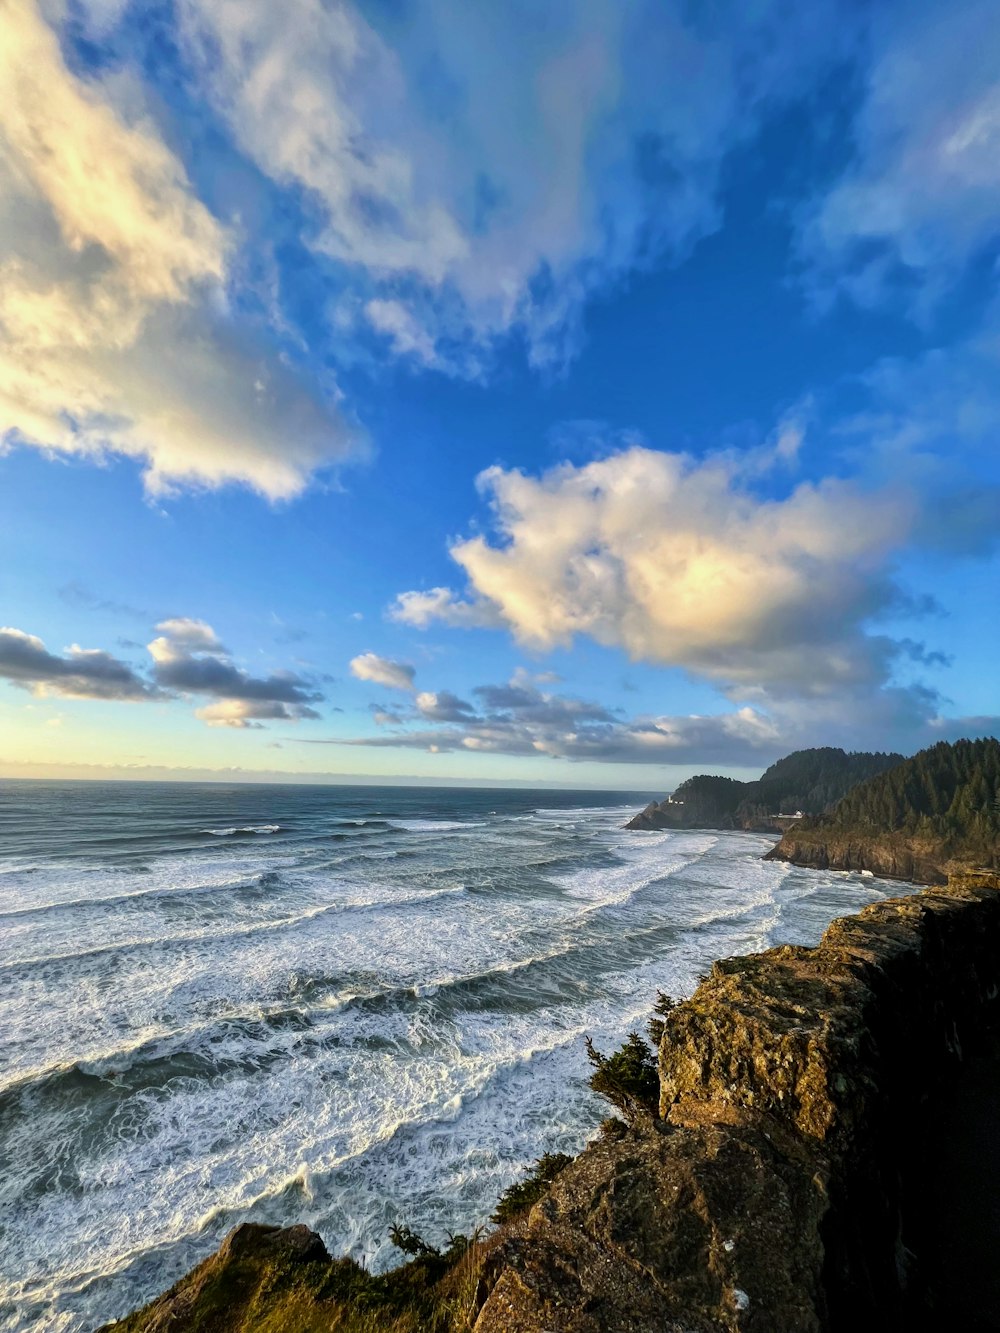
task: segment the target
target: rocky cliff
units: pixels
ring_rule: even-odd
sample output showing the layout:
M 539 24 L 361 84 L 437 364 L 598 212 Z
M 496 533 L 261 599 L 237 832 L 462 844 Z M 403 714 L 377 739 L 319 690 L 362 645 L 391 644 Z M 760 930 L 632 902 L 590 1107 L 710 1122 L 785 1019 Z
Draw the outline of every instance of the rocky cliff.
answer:
M 933 1250 L 925 1185 L 939 1154 L 934 1113 L 972 1052 L 991 1048 L 1000 991 L 1000 879 L 994 874 L 967 874 L 941 888 L 877 904 L 831 925 L 817 949 L 786 947 L 717 963 L 692 997 L 666 1014 L 659 1051 L 660 1113 L 610 1128 L 561 1173 L 528 1214 L 473 1245 L 444 1271 L 419 1270 L 420 1260 L 381 1280 L 322 1257 L 303 1234 L 250 1232 L 264 1257 L 237 1270 L 224 1248 L 174 1290 L 125 1323 L 128 1330 L 316 1329 L 361 1330 L 474 1329 L 476 1333 L 723 1333 L 818 1333 L 858 1327 L 918 1328 L 935 1301 Z M 296 1258 L 277 1266 L 273 1255 L 284 1246 Z M 953 1327 L 940 1310 L 926 1327 Z
M 960 873 L 965 862 L 950 843 L 938 838 L 904 833 L 878 834 L 865 830 L 843 830 L 810 821 L 800 821 L 787 828 L 779 842 L 763 859 L 784 861 L 808 868 L 866 872 L 882 877 L 922 884 L 945 884 L 950 873 Z

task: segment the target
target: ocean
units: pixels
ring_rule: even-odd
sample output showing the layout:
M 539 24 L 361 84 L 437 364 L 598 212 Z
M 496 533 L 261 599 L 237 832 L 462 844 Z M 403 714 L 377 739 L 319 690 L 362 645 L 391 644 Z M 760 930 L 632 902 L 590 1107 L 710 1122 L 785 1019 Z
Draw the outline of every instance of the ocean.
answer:
M 332 1254 L 349 1253 L 376 1270 L 398 1259 L 385 1238 L 392 1222 L 406 1223 L 433 1243 L 486 1222 L 499 1195 L 545 1151 L 578 1152 L 609 1109 L 589 1091 L 584 1034 L 608 1051 L 646 1020 L 658 990 L 685 997 L 716 958 L 784 943 L 815 944 L 830 919 L 902 890 L 898 883 L 761 862 L 768 836 L 713 832 L 629 833 L 621 826 L 652 794 L 493 789 L 102 783 L 0 782 L 0 1329 L 83 1333 L 151 1298 L 202 1258 L 240 1221 L 303 1222 L 320 1232 Z

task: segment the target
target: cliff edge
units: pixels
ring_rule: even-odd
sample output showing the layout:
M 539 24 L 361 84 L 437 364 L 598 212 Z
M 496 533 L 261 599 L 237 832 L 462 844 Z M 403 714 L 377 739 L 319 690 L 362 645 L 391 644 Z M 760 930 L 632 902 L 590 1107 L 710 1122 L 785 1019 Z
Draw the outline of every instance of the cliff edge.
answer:
M 986 872 L 957 876 L 945 887 L 880 903 L 832 924 L 815 950 L 789 946 L 717 963 L 692 997 L 665 1014 L 659 1050 L 660 1115 L 637 1113 L 628 1127 L 615 1122 L 559 1175 L 530 1211 L 463 1250 L 454 1263 L 433 1271 L 422 1258 L 378 1279 L 343 1261 L 326 1260 L 302 1235 L 243 1227 L 243 1269 L 222 1248 L 169 1293 L 115 1328 L 138 1330 L 429 1330 L 484 1333 L 736 1333 L 823 1333 L 857 1327 L 954 1327 L 941 1303 L 926 1182 L 942 1152 L 935 1135 L 954 1080 L 976 1051 L 991 1051 L 1000 991 L 1000 877 Z M 247 1265 L 246 1235 L 271 1257 Z M 283 1245 L 294 1258 L 274 1259 Z

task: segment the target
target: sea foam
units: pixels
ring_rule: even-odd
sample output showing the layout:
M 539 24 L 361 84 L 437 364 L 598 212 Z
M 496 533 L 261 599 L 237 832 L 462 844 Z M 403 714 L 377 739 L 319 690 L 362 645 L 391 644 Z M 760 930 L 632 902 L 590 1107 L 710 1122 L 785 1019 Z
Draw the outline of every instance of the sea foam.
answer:
M 785 942 L 815 942 L 828 920 L 899 887 L 760 862 L 768 838 L 724 833 L 627 834 L 618 803 L 504 808 L 499 792 L 471 818 L 393 809 L 387 792 L 379 814 L 331 812 L 318 798 L 305 814 L 211 821 L 218 840 L 209 855 L 194 837 L 201 825 L 162 820 L 161 850 L 147 837 L 138 863 L 22 861 L 0 897 L 2 1072 L 0 1076 L 0 1197 L 9 1236 L 0 1265 L 0 1324 L 18 1332 L 43 1326 L 79 1333 L 146 1300 L 203 1257 L 237 1221 L 304 1222 L 320 1231 L 332 1253 L 351 1253 L 376 1269 L 394 1260 L 387 1229 L 403 1221 L 433 1240 L 486 1221 L 498 1195 L 544 1151 L 577 1151 L 594 1131 L 604 1109 L 588 1089 L 584 1034 L 607 1050 L 644 1025 L 657 989 L 684 996 L 716 957 Z M 281 828 L 282 840 L 253 837 Z

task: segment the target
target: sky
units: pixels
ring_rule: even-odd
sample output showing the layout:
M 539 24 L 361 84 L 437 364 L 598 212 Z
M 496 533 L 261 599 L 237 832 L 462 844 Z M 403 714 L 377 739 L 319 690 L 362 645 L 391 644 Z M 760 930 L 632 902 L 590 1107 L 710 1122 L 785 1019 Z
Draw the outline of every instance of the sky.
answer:
M 699 770 L 753 776 L 787 751 L 816 744 L 910 753 L 942 739 L 1000 734 L 1000 15 L 991 0 L 867 4 L 833 0 L 534 0 L 464 6 L 432 0 L 0 0 L 0 776 L 511 782 L 661 791 Z

